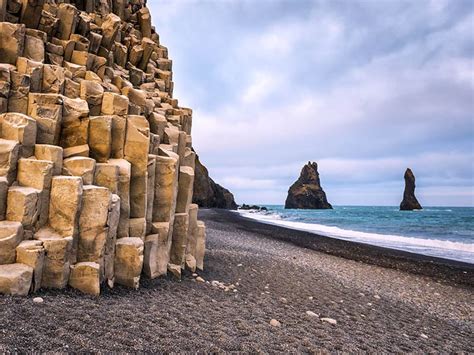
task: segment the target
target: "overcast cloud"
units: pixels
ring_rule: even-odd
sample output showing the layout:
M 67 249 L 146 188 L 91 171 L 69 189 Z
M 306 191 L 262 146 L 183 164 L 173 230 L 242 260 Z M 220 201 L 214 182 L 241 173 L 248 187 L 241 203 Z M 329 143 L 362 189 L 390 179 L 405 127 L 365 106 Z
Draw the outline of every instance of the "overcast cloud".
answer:
M 339 1 L 273 0 L 195 0 L 153 0 L 149 2 L 155 25 L 173 60 L 175 94 L 181 105 L 194 108 L 193 144 L 215 180 L 232 191 L 239 203 L 283 204 L 289 187 L 298 176 L 302 165 L 309 160 L 318 161 L 322 184 L 332 204 L 399 205 L 403 191 L 403 174 L 406 167 L 411 167 L 417 177 L 418 197 L 422 205 L 474 205 L 474 4 L 471 0 L 395 1 L 391 0 Z

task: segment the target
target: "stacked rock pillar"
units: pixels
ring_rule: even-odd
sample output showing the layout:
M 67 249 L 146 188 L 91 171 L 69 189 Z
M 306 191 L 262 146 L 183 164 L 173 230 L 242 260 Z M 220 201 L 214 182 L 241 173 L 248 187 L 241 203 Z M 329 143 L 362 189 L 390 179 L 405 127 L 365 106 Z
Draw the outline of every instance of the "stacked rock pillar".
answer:
M 145 0 L 122 1 L 0 0 L 0 293 L 22 295 L 44 288 L 63 288 L 67 285 L 97 296 L 105 285 L 138 288 L 143 274 L 151 278 L 171 274 L 180 278 L 184 269 L 202 268 L 205 248 L 205 227 L 197 218 L 197 206 L 191 204 L 194 175 L 194 154 L 192 148 L 192 109 L 180 107 L 173 95 L 172 62 L 154 27 Z

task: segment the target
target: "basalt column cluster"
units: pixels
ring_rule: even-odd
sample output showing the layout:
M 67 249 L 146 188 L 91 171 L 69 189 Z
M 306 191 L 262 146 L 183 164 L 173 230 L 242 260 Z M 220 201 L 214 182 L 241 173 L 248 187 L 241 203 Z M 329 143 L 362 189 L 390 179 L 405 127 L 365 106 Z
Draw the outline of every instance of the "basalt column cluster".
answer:
M 138 289 L 141 275 L 153 278 L 170 273 L 179 278 L 183 269 L 202 269 L 205 247 L 205 226 L 197 217 L 197 205 L 192 204 L 195 158 L 191 141 L 192 110 L 178 106 L 178 100 L 173 98 L 172 63 L 154 28 L 145 0 L 0 0 L 0 294 L 24 295 L 42 288 L 63 288 L 68 285 L 87 293 L 100 294 L 101 284 L 119 284 Z

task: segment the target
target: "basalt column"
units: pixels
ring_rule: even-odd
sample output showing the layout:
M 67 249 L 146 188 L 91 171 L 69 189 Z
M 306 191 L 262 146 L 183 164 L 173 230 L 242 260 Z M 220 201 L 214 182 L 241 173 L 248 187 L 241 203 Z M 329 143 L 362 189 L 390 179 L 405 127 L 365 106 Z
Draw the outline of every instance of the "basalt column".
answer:
M 192 110 L 180 106 L 173 94 L 172 62 L 155 29 L 145 0 L 122 1 L 0 0 L 0 294 L 25 295 L 43 288 L 63 288 L 69 286 L 97 296 L 104 287 L 117 285 L 139 288 L 141 276 L 153 278 L 171 273 L 179 278 L 185 268 L 194 271 L 203 267 L 205 246 L 204 224 L 197 220 L 197 206 L 192 204 L 195 165 L 192 147 Z

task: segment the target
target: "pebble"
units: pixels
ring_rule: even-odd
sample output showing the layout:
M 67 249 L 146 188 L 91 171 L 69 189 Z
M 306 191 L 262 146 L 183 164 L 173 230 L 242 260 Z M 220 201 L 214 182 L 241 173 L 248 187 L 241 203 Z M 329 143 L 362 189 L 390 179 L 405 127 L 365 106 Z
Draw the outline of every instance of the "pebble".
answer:
M 319 317 L 319 315 L 311 311 L 306 311 L 306 314 L 311 317 Z
M 197 273 L 193 273 L 192 276 L 194 277 L 198 277 L 198 274 Z
M 270 325 L 276 327 L 280 327 L 281 325 L 281 324 L 278 320 L 274 319 L 271 319 L 270 321 Z
M 242 267 L 243 265 L 242 264 L 238 264 L 237 267 Z
M 367 303 L 367 306 L 372 306 L 372 303 L 368 302 L 370 303 Z
M 280 301 L 285 304 L 288 302 L 286 298 L 282 297 L 281 296 Z
M 35 297 L 34 299 L 33 297 L 33 302 L 36 303 L 42 303 L 44 302 L 43 298 L 39 297 Z
M 374 298 L 378 300 L 382 299 L 381 298 L 380 296 L 376 294 L 375 296 L 374 294 Z
M 422 333 L 421 332 L 420 337 L 421 337 L 425 339 L 428 339 L 428 336 L 426 334 Z
M 205 281 L 202 277 L 198 276 L 196 279 L 197 282 L 201 282 L 204 283 Z
M 313 296 L 309 296 L 308 298 L 309 300 L 313 300 L 314 297 Z
M 329 318 L 321 318 L 321 321 L 326 322 L 330 324 L 335 325 L 337 324 L 337 321 L 335 319 Z

